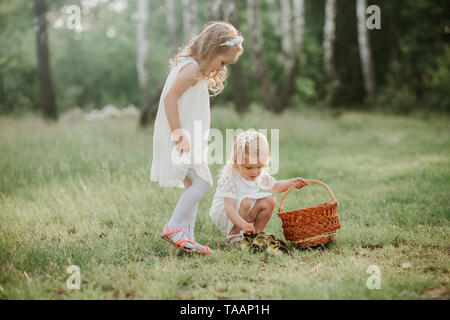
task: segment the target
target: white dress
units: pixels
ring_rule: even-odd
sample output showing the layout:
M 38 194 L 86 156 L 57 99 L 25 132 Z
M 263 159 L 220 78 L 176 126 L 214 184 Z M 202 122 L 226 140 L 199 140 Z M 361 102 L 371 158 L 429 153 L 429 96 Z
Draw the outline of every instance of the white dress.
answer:
M 167 118 L 164 103 L 164 99 L 167 93 L 174 84 L 180 70 L 189 63 L 199 64 L 194 58 L 188 57 L 183 57 L 178 60 L 178 65 L 172 68 L 166 80 L 161 96 L 154 127 L 153 144 L 153 159 L 151 167 L 151 181 L 158 182 L 161 187 L 179 187 L 184 188 L 183 180 L 186 176 L 188 169 L 193 169 L 200 178 L 213 185 L 212 177 L 207 162 L 207 156 L 208 140 L 210 125 L 210 110 L 209 91 L 207 85 L 206 80 L 202 79 L 198 80 L 196 84 L 188 88 L 178 100 L 178 106 L 179 116 L 182 128 L 188 131 L 190 137 L 191 151 L 180 156 L 176 150 L 175 143 L 171 141 L 171 130 Z
M 245 179 L 240 175 L 238 171 L 234 169 L 231 169 L 226 171 L 218 181 L 216 192 L 214 196 L 210 211 L 210 217 L 219 230 L 228 235 L 235 224 L 227 217 L 224 207 L 224 197 L 230 198 L 236 200 L 236 211 L 239 211 L 241 201 L 246 198 L 253 199 L 250 209 L 251 210 L 256 202 L 256 200 L 272 195 L 270 192 L 259 192 L 260 187 L 268 190 L 274 187 L 277 181 L 265 170 L 253 181 Z

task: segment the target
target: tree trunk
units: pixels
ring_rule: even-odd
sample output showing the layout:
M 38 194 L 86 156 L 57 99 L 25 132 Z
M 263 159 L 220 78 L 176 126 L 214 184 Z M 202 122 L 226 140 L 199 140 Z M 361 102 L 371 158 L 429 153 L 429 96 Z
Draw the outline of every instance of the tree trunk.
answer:
M 47 6 L 44 0 L 34 0 L 34 19 L 37 44 L 37 53 L 38 75 L 40 94 L 40 102 L 44 118 L 49 119 L 57 119 L 58 117 L 51 75 L 51 69 L 49 61 L 49 57 L 50 55 L 48 46 L 47 25 L 46 15 L 47 11 Z
M 287 74 L 291 69 L 293 65 L 294 54 L 293 41 L 291 33 L 291 11 L 290 0 L 280 0 L 281 15 L 280 16 L 281 38 L 281 42 L 283 55 L 284 74 Z
M 224 8 L 223 13 L 223 17 L 224 21 L 228 21 L 233 24 L 232 21 L 237 19 L 239 22 L 239 26 L 237 25 L 234 26 L 239 30 L 240 24 L 240 19 L 238 15 L 238 9 L 237 11 L 238 2 L 240 1 L 236 0 L 229 0 L 231 1 L 227 1 L 226 5 Z M 235 15 L 238 17 L 233 18 L 233 15 Z
M 221 19 L 222 15 L 223 6 L 224 4 L 224 0 L 211 0 L 210 3 L 208 20 L 216 20 Z
M 4 90 L 4 77 L 2 72 L 0 70 L 0 113 L 4 111 L 6 111 L 5 91 Z
M 141 100 L 141 110 L 146 110 L 149 108 L 149 104 L 150 96 L 149 98 L 148 79 L 148 68 L 147 64 L 148 58 L 148 36 L 147 31 L 149 15 L 149 4 L 148 0 L 138 0 L 137 5 L 137 11 L 138 15 L 136 31 L 137 53 L 137 69 Z
M 147 108 L 144 109 L 146 110 L 141 111 L 140 120 L 140 125 L 143 127 L 147 126 L 150 122 L 152 120 L 156 117 L 157 110 L 160 99 L 165 82 L 165 80 L 164 80 L 159 83 L 155 92 L 151 97 L 148 104 Z
M 293 25 L 294 33 L 294 37 L 292 41 L 291 27 L 284 27 L 283 34 L 288 32 L 289 40 L 284 40 L 290 44 L 286 47 L 286 58 L 289 62 L 285 64 L 285 69 L 283 81 L 281 82 L 276 91 L 279 95 L 279 99 L 276 99 L 277 103 L 274 104 L 274 111 L 278 113 L 287 108 L 296 90 L 295 83 L 296 74 L 297 75 L 303 48 L 303 38 L 304 16 L 304 0 L 293 0 L 294 16 Z M 281 4 L 282 20 L 288 21 L 291 25 L 290 9 L 290 5 L 288 1 L 282 0 Z
M 357 0 L 356 10 L 357 16 L 358 41 L 359 45 L 359 50 L 361 62 L 362 72 L 364 81 L 364 85 L 368 95 L 368 99 L 371 103 L 373 101 L 376 93 L 376 85 L 375 83 L 373 63 L 369 38 L 368 29 L 366 26 L 366 18 L 367 0 Z
M 148 102 L 145 108 L 141 110 L 140 121 L 140 125 L 143 127 L 147 126 L 156 116 L 157 109 L 162 92 L 165 82 L 165 78 L 156 85 L 157 88 L 153 94 L 153 95 L 148 98 Z M 179 38 L 177 14 L 176 13 L 176 0 L 166 0 L 166 19 L 171 36 L 172 40 L 172 46 L 173 54 L 175 54 L 179 44 L 180 39 Z
M 176 8 L 176 1 L 174 0 L 165 0 L 166 8 L 166 19 L 169 30 L 170 35 L 172 39 L 172 52 L 175 53 L 179 45 L 178 21 L 177 17 Z
M 183 7 L 183 16 L 184 34 L 186 39 L 188 39 L 195 35 L 199 34 L 199 29 L 197 24 L 198 14 L 197 4 L 196 0 L 184 0 L 182 1 Z
M 303 43 L 304 25 L 305 21 L 304 16 L 304 0 L 293 0 L 293 4 L 294 20 L 293 24 L 294 26 L 294 49 L 301 62 L 303 51 Z
M 241 62 L 231 65 L 230 75 L 232 86 L 232 93 L 233 99 L 236 109 L 239 113 L 248 111 L 248 108 L 250 103 L 248 95 L 248 88 L 243 68 Z M 222 20 L 230 23 L 236 27 L 239 31 L 240 25 L 240 20 L 237 8 L 237 0 L 226 1 L 222 0 L 216 0 L 211 3 L 209 14 L 209 20 Z
M 333 79 L 335 76 L 334 58 L 333 55 L 334 51 L 335 29 L 336 5 L 336 0 L 326 0 L 325 7 L 325 12 L 324 35 L 323 43 L 324 55 L 324 61 L 323 59 L 324 69 L 325 73 L 328 79 Z
M 280 9 L 278 5 L 280 1 L 276 0 L 266 0 L 267 4 L 269 5 L 267 11 L 269 18 L 272 23 L 273 27 L 273 31 L 275 35 L 280 36 L 281 36 L 281 27 L 280 29 L 281 21 Z
M 260 17 L 260 1 L 252 0 L 248 0 L 248 19 L 250 42 L 251 42 L 250 53 L 254 70 L 260 89 L 263 105 L 268 109 L 278 113 L 283 111 L 289 104 L 292 97 L 295 92 L 295 80 L 300 62 L 300 57 L 302 49 L 304 16 L 303 4 L 303 0 L 294 0 L 294 27 L 292 27 L 290 0 L 281 0 L 280 5 L 281 13 L 270 13 L 275 29 L 282 39 L 282 62 L 284 70 L 283 80 L 275 87 L 270 78 L 270 73 L 264 58 L 263 51 L 263 42 Z M 294 39 L 291 31 L 294 28 Z M 270 0 L 271 5 L 276 1 Z
M 268 110 L 273 110 L 273 90 L 269 71 L 263 55 L 263 41 L 261 25 L 260 10 L 260 0 L 248 0 L 248 6 L 247 10 L 248 18 L 248 26 L 250 42 L 250 55 L 252 59 L 252 66 L 259 86 L 262 99 L 262 103 Z
M 230 76 L 232 84 L 232 90 L 234 103 L 236 107 L 236 111 L 240 113 L 248 111 L 250 103 L 250 100 L 248 94 L 248 87 L 244 70 L 242 64 L 238 62 L 238 63 L 231 65 L 231 69 Z M 237 9 L 238 0 L 229 1 L 228 5 L 225 10 L 225 21 L 229 21 L 232 25 L 233 24 L 239 31 L 241 23 L 239 13 Z

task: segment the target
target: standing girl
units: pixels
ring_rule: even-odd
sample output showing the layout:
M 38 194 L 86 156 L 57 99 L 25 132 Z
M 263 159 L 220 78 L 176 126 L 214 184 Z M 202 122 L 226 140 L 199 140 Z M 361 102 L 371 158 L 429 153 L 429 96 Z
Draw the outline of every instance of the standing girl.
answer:
M 199 201 L 213 185 L 212 177 L 207 162 L 204 158 L 207 150 L 207 138 L 210 126 L 210 113 L 209 90 L 214 96 L 222 92 L 227 74 L 226 65 L 236 62 L 243 51 L 242 43 L 243 39 L 241 35 L 231 24 L 222 22 L 213 22 L 207 24 L 199 35 L 193 38 L 185 48 L 170 62 L 172 67 L 164 86 L 160 100 L 154 127 L 153 146 L 153 158 L 151 170 L 151 181 L 159 182 L 160 187 L 184 187 L 185 191 L 180 197 L 169 221 L 163 228 L 162 237 L 180 250 L 190 252 L 197 252 L 204 255 L 208 255 L 213 252 L 208 246 L 197 243 L 194 239 L 194 228 Z

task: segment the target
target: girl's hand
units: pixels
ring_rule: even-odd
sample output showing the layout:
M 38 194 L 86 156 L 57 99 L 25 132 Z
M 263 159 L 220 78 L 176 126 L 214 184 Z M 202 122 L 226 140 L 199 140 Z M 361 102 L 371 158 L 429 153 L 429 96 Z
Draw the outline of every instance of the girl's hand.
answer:
M 184 135 L 182 135 L 176 143 L 176 147 L 177 151 L 181 154 L 190 152 L 190 145 L 188 140 L 186 136 Z
M 190 146 L 189 141 L 185 134 L 184 134 L 182 129 L 176 129 L 172 134 L 172 138 L 171 136 L 172 141 L 174 141 L 176 146 L 176 150 L 182 155 L 184 153 L 189 153 L 190 149 Z
M 309 184 L 303 179 L 298 177 L 299 178 L 294 178 L 293 180 L 293 184 L 295 184 L 297 189 L 300 189 Z
M 255 229 L 253 224 L 249 223 L 245 222 L 247 223 L 245 223 L 240 227 L 241 229 L 244 233 L 253 234 L 255 233 Z

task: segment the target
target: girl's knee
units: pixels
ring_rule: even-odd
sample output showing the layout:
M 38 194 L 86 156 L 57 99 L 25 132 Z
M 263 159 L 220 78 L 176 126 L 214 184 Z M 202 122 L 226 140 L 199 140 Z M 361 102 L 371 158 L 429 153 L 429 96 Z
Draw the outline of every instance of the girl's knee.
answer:
M 272 196 L 269 196 L 265 198 L 264 199 L 264 206 L 270 208 L 274 209 L 277 203 L 276 199 L 274 195 L 270 195 Z
M 185 180 L 189 180 L 191 186 L 192 185 L 201 186 L 202 188 L 207 190 L 207 191 L 213 187 L 213 185 L 199 177 L 193 169 L 189 169 L 186 177 Z
M 245 210 L 243 211 L 248 212 L 250 209 L 252 203 L 252 199 L 246 198 L 242 200 L 240 204 L 240 210 Z
M 201 190 L 202 193 L 205 194 L 212 188 L 212 185 L 205 181 L 201 180 L 196 180 L 198 181 L 193 182 L 193 185 L 200 190 Z

